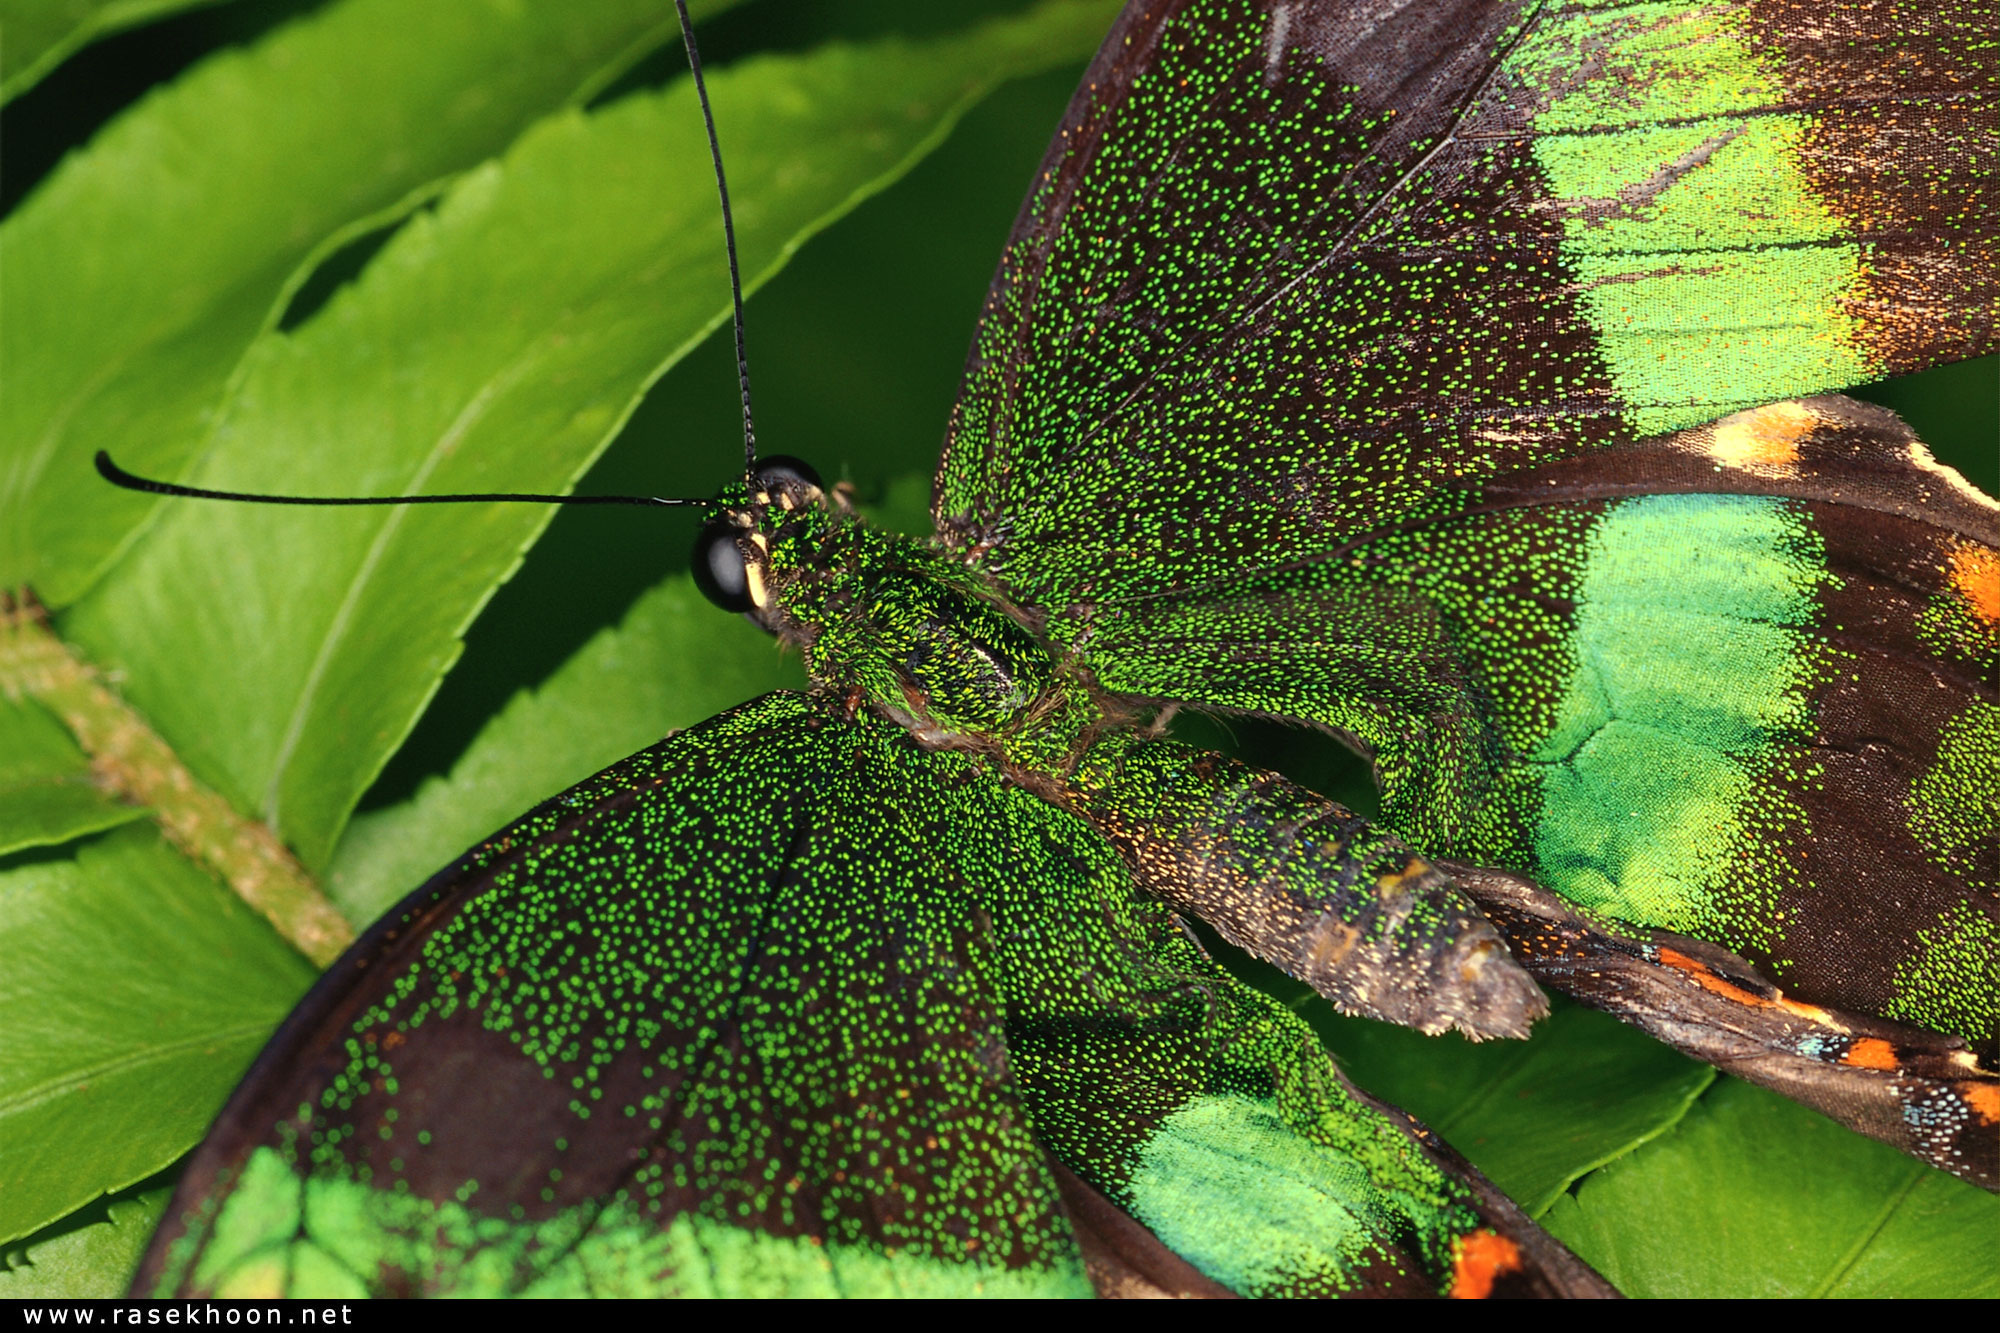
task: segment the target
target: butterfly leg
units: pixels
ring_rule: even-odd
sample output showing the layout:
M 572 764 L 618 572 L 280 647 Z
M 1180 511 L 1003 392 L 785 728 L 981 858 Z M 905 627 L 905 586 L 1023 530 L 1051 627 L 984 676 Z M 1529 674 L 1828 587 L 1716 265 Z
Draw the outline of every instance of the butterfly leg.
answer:
M 1280 776 L 1175 742 L 1118 739 L 1101 744 L 1084 759 L 1063 800 L 1120 848 L 1143 886 L 1177 910 L 1200 918 L 1231 942 L 1311 985 L 1344 1012 L 1380 1018 L 1434 1033 L 1455 1027 L 1473 1037 L 1525 1036 L 1532 1021 L 1546 1012 L 1546 998 L 1508 953 L 1506 943 L 1446 874 L 1362 817 Z

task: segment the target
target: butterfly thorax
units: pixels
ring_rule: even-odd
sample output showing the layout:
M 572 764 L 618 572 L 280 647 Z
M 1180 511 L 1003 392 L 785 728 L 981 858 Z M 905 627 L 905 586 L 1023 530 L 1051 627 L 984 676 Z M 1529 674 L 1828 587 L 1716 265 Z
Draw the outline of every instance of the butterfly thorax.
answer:
M 1017 610 L 965 565 L 916 540 L 867 527 L 840 498 L 813 487 L 804 493 L 765 492 L 729 516 L 740 529 L 753 620 L 802 653 L 814 691 L 851 715 L 863 709 L 900 724 L 925 748 L 975 750 L 989 754 L 1021 776 L 1065 776 L 1102 725 L 1104 711 L 1090 687 L 1040 640 Z

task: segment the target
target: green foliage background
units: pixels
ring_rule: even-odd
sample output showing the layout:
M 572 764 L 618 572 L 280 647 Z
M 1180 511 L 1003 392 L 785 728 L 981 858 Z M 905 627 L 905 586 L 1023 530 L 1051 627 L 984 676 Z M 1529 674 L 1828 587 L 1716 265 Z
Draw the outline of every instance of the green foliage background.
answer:
M 237 488 L 315 492 L 520 488 L 707 495 L 739 457 L 718 228 L 667 5 L 647 0 L 582 0 L 520 12 L 485 0 L 239 0 L 225 4 L 9 0 L 0 10 L 0 153 L 8 163 L 0 241 L 0 587 L 30 587 L 55 611 L 55 626 L 241 813 L 273 822 L 350 917 L 364 923 L 456 852 L 539 798 L 677 727 L 798 676 L 760 635 L 700 602 L 683 575 L 692 520 L 632 510 L 311 511 L 156 504 L 102 487 L 87 466 L 99 446 L 130 466 Z M 921 531 L 928 477 L 980 297 L 1021 194 L 1110 7 L 1101 0 L 935 5 L 909 0 L 709 2 L 703 32 L 755 295 L 749 313 L 761 444 L 850 479 L 885 521 Z M 0 660 L 0 1296 L 120 1290 L 185 1152 L 312 970 L 136 812 L 102 797 L 74 745 Z M 1562 1008 L 1531 1043 L 1474 1047 L 1334 1017 L 1298 1000 L 1362 1083 L 1420 1113 L 1631 1294 L 1995 1294 L 1996 1200 L 1699 1066 L 1596 1014 Z M 1872 389 L 1987 491 L 2000 490 L 1994 359 Z M 1361 767 L 1318 736 L 1192 719 L 1186 730 L 1366 807 Z

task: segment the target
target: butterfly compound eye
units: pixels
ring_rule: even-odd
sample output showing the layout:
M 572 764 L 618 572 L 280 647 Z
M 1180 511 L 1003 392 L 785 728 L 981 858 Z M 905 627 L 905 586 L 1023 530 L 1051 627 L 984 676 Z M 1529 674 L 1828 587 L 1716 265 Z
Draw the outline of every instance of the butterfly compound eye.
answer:
M 691 573 L 698 588 L 708 600 L 727 611 L 751 612 L 756 606 L 750 590 L 751 576 L 740 541 L 742 530 L 727 523 L 711 523 L 703 528 L 697 536 L 693 550 Z

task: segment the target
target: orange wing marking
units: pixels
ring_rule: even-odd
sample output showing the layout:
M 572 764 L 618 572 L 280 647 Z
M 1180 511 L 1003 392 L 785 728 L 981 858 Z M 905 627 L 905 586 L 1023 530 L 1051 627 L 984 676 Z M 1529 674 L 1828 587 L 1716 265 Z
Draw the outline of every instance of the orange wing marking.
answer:
M 1963 1101 L 1980 1118 L 1981 1123 L 1990 1125 L 2000 1123 L 2000 1085 L 1983 1084 L 1963 1086 L 1962 1091 Z
M 1863 1038 L 1853 1042 L 1850 1048 L 1842 1058 L 1842 1062 L 1850 1066 L 1889 1071 L 1897 1069 L 1900 1063 L 1893 1047 L 1889 1042 L 1878 1038 Z
M 1522 1259 L 1515 1243 L 1491 1230 L 1480 1230 L 1459 1238 L 1453 1245 L 1454 1267 L 1450 1296 L 1455 1299 L 1484 1299 L 1490 1296 L 1497 1277 L 1522 1269 Z
M 1974 614 L 1993 626 L 2000 627 L 2000 554 L 1981 545 L 1967 543 L 1956 546 L 1950 556 L 1950 578 L 1953 586 Z

